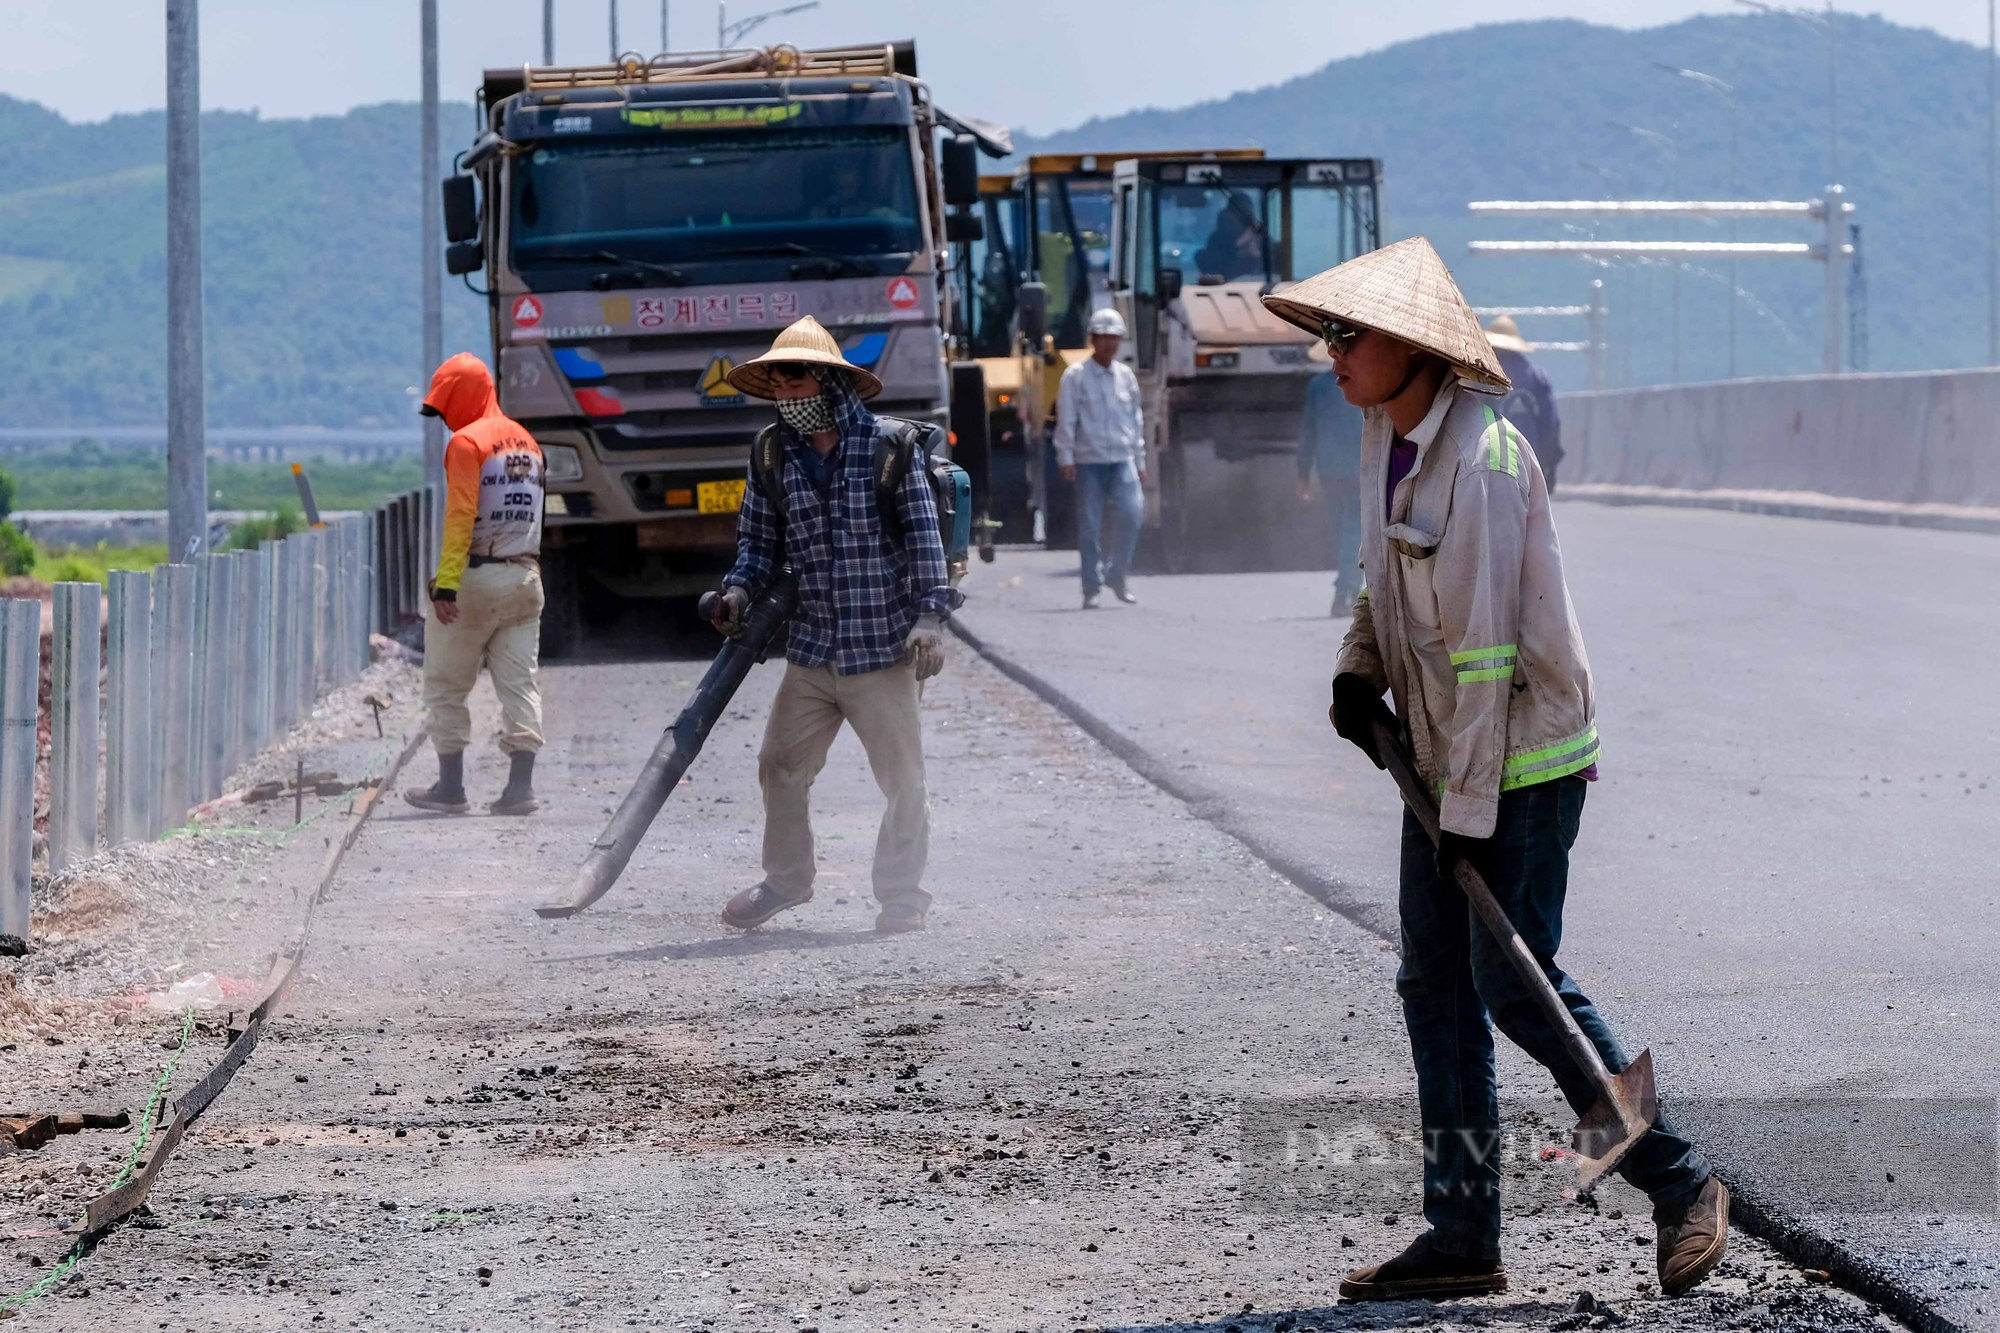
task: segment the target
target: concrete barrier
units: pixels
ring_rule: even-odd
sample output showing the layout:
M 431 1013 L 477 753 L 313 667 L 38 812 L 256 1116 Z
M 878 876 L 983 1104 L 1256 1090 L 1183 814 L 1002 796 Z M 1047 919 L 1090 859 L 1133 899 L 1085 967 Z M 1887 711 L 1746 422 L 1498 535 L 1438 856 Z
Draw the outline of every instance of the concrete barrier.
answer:
M 1565 455 L 1560 481 L 1585 487 L 1652 488 L 1665 492 L 1801 493 L 1902 506 L 1948 506 L 1958 511 L 2000 509 L 2000 369 L 1963 371 L 1801 377 L 1560 395 Z

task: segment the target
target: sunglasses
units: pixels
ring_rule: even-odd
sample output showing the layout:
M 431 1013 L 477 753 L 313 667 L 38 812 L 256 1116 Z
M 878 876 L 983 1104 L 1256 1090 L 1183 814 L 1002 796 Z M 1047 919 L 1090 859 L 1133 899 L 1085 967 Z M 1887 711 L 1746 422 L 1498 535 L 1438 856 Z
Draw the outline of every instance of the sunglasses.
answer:
M 1347 324 L 1339 320 L 1329 319 L 1322 322 L 1321 334 L 1332 354 L 1346 356 L 1354 344 L 1368 330 Z
M 799 363 L 782 363 L 772 363 L 769 367 L 769 372 L 773 377 L 795 383 L 817 378 L 810 366 Z

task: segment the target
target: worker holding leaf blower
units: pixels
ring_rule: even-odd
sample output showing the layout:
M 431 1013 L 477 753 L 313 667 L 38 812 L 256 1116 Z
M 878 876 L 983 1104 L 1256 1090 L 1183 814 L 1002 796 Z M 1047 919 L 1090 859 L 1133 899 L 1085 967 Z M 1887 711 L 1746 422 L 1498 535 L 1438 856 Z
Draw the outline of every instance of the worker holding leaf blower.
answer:
M 808 315 L 779 333 L 770 351 L 731 370 L 728 381 L 743 394 L 773 402 L 780 420 L 757 440 L 739 521 L 738 557 L 713 602 L 715 627 L 735 634 L 782 566 L 798 576 L 798 608 L 792 617 L 785 673 L 773 702 L 758 762 L 765 807 L 762 881 L 732 897 L 721 912 L 725 925 L 748 930 L 811 898 L 816 870 L 808 801 L 811 787 L 843 722 L 853 727 L 888 803 L 875 846 L 873 874 L 878 930 L 896 934 L 923 929 L 931 899 L 919 884 L 927 861 L 929 816 L 921 732 L 920 683 L 944 665 L 944 620 L 964 599 L 951 583 L 933 489 L 930 450 L 943 436 L 935 426 L 873 415 L 863 403 L 883 387 L 870 371 L 847 362 L 832 334 Z
M 1401 962 L 1397 980 L 1413 1051 L 1425 1147 L 1424 1211 L 1431 1228 L 1394 1259 L 1350 1272 L 1340 1294 L 1362 1300 L 1441 1298 L 1502 1291 L 1499 1131 L 1493 1041 L 1487 1018 L 1549 1070 L 1588 1126 L 1610 1070 L 1643 1076 L 1648 1107 L 1608 1162 L 1653 1200 L 1661 1290 L 1678 1296 L 1710 1274 L 1727 1248 L 1728 1193 L 1701 1155 L 1651 1103 L 1650 1057 L 1629 1062 L 1592 1004 L 1556 963 L 1570 852 L 1598 757 L 1591 672 L 1568 594 L 1545 482 L 1531 445 L 1492 405 L 1509 380 L 1443 262 L 1425 239 L 1412 238 L 1356 258 L 1263 300 L 1275 314 L 1326 339 L 1342 395 L 1366 414 L 1362 447 L 1364 584 L 1331 683 L 1334 726 L 1378 766 L 1403 767 L 1402 737 L 1415 757 L 1410 786 L 1440 831 L 1434 844 L 1415 807 L 1405 812 L 1400 869 Z M 1476 914 L 1466 878 L 1489 888 L 1502 918 Z M 1511 954 L 1503 941 L 1516 931 L 1526 950 Z

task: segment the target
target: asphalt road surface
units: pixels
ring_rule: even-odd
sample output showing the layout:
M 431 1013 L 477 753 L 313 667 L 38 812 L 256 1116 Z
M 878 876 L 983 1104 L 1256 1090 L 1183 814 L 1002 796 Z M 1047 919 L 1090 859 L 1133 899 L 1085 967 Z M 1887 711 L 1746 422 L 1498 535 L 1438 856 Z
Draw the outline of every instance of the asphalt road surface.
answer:
M 841 738 L 815 796 L 823 873 L 813 902 L 748 935 L 722 928 L 716 909 L 757 874 L 756 743 L 777 670 L 759 668 L 614 892 L 576 920 L 543 922 L 529 909 L 559 891 L 703 664 L 691 660 L 560 665 L 545 673 L 549 742 L 538 774 L 546 809 L 531 820 L 423 816 L 392 800 L 365 829 L 319 912 L 302 974 L 255 1053 L 170 1161 L 144 1216 L 113 1232 L 62 1285 L 24 1309 L 28 1327 L 111 1330 L 647 1328 L 810 1331 L 1019 1330 L 1244 1333 L 1421 1326 L 1431 1329 L 1872 1330 L 1886 1325 L 1867 1305 L 1739 1234 L 1724 1267 L 1693 1296 L 1669 1301 L 1654 1290 L 1653 1231 L 1643 1199 L 1616 1181 L 1581 1205 L 1559 1144 L 1566 1116 L 1548 1081 L 1510 1063 L 1508 1294 L 1452 1304 L 1340 1305 L 1341 1272 L 1397 1250 L 1421 1229 L 1407 1057 L 1385 944 L 1319 903 L 992 668 L 961 650 L 924 700 L 934 813 L 932 926 L 918 936 L 875 935 L 866 864 L 881 803 L 852 736 Z M 65 1025 L 59 1046 L 24 1037 L 0 1056 L 51 1104 L 142 1105 L 178 1020 L 128 1013 L 126 1022 Z M 27 1286 L 56 1223 L 114 1167 L 123 1137 L 78 1135 L 0 1162 L 0 1292 Z M 199 960 L 228 975 L 257 975 L 257 935 L 282 940 L 315 839 L 246 869 L 232 925 Z M 504 777 L 482 688 L 467 786 L 488 799 Z M 223 1040 L 214 1014 L 186 1068 L 205 1067 Z M 390 722 L 411 720 L 407 683 Z M 403 785 L 430 780 L 423 757 Z
M 1602 779 L 1591 789 L 1572 877 L 1563 958 L 1631 1044 L 1652 1046 L 1665 1092 L 1744 1194 L 1963 1327 L 2000 1328 L 2000 1228 L 1995 1225 L 1993 1114 L 2000 951 L 1993 833 L 2000 810 L 2000 718 L 1991 663 L 2000 659 L 2000 540 L 1982 536 L 1705 512 L 1577 504 L 1558 507 L 1568 571 L 1599 687 Z M 1062 692 L 1129 747 L 1135 761 L 1361 925 L 1393 940 L 1396 804 L 1392 786 L 1326 725 L 1330 668 L 1343 625 L 1327 617 L 1328 575 L 1135 578 L 1140 604 L 1080 612 L 1074 555 L 1010 549 L 975 574 L 963 623 L 990 647 Z

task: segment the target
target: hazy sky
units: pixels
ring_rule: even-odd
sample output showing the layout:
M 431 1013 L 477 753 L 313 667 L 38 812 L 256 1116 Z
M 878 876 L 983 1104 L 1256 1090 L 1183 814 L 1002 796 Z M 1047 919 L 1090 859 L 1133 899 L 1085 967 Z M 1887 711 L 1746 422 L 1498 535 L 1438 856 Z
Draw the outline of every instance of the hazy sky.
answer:
M 1139 106 L 1181 105 L 1276 81 L 1340 58 L 1427 33 L 1505 19 L 1571 17 L 1626 26 L 1663 24 L 1696 12 L 1744 12 L 1726 0 L 1254 0 L 838 0 L 821 0 L 814 11 L 765 23 L 750 40 L 806 44 L 917 38 L 922 73 L 947 108 L 1042 132 Z M 202 0 L 204 104 L 285 117 L 339 112 L 358 104 L 416 98 L 418 0 Z M 48 104 L 72 119 L 92 119 L 163 104 L 164 0 L 0 0 L 0 92 Z M 447 98 L 469 99 L 483 67 L 539 60 L 541 0 L 440 0 L 441 82 Z M 555 0 L 558 60 L 602 60 L 610 46 L 607 0 Z M 1986 42 L 1986 5 L 1978 0 L 1895 0 L 1878 10 L 1897 22 L 1932 27 L 1965 41 Z M 671 0 L 672 39 L 676 48 L 714 47 L 718 6 L 696 0 Z M 623 0 L 618 9 L 621 48 L 659 49 L 659 0 Z M 729 8 L 739 18 L 780 6 L 786 0 L 739 0 Z

